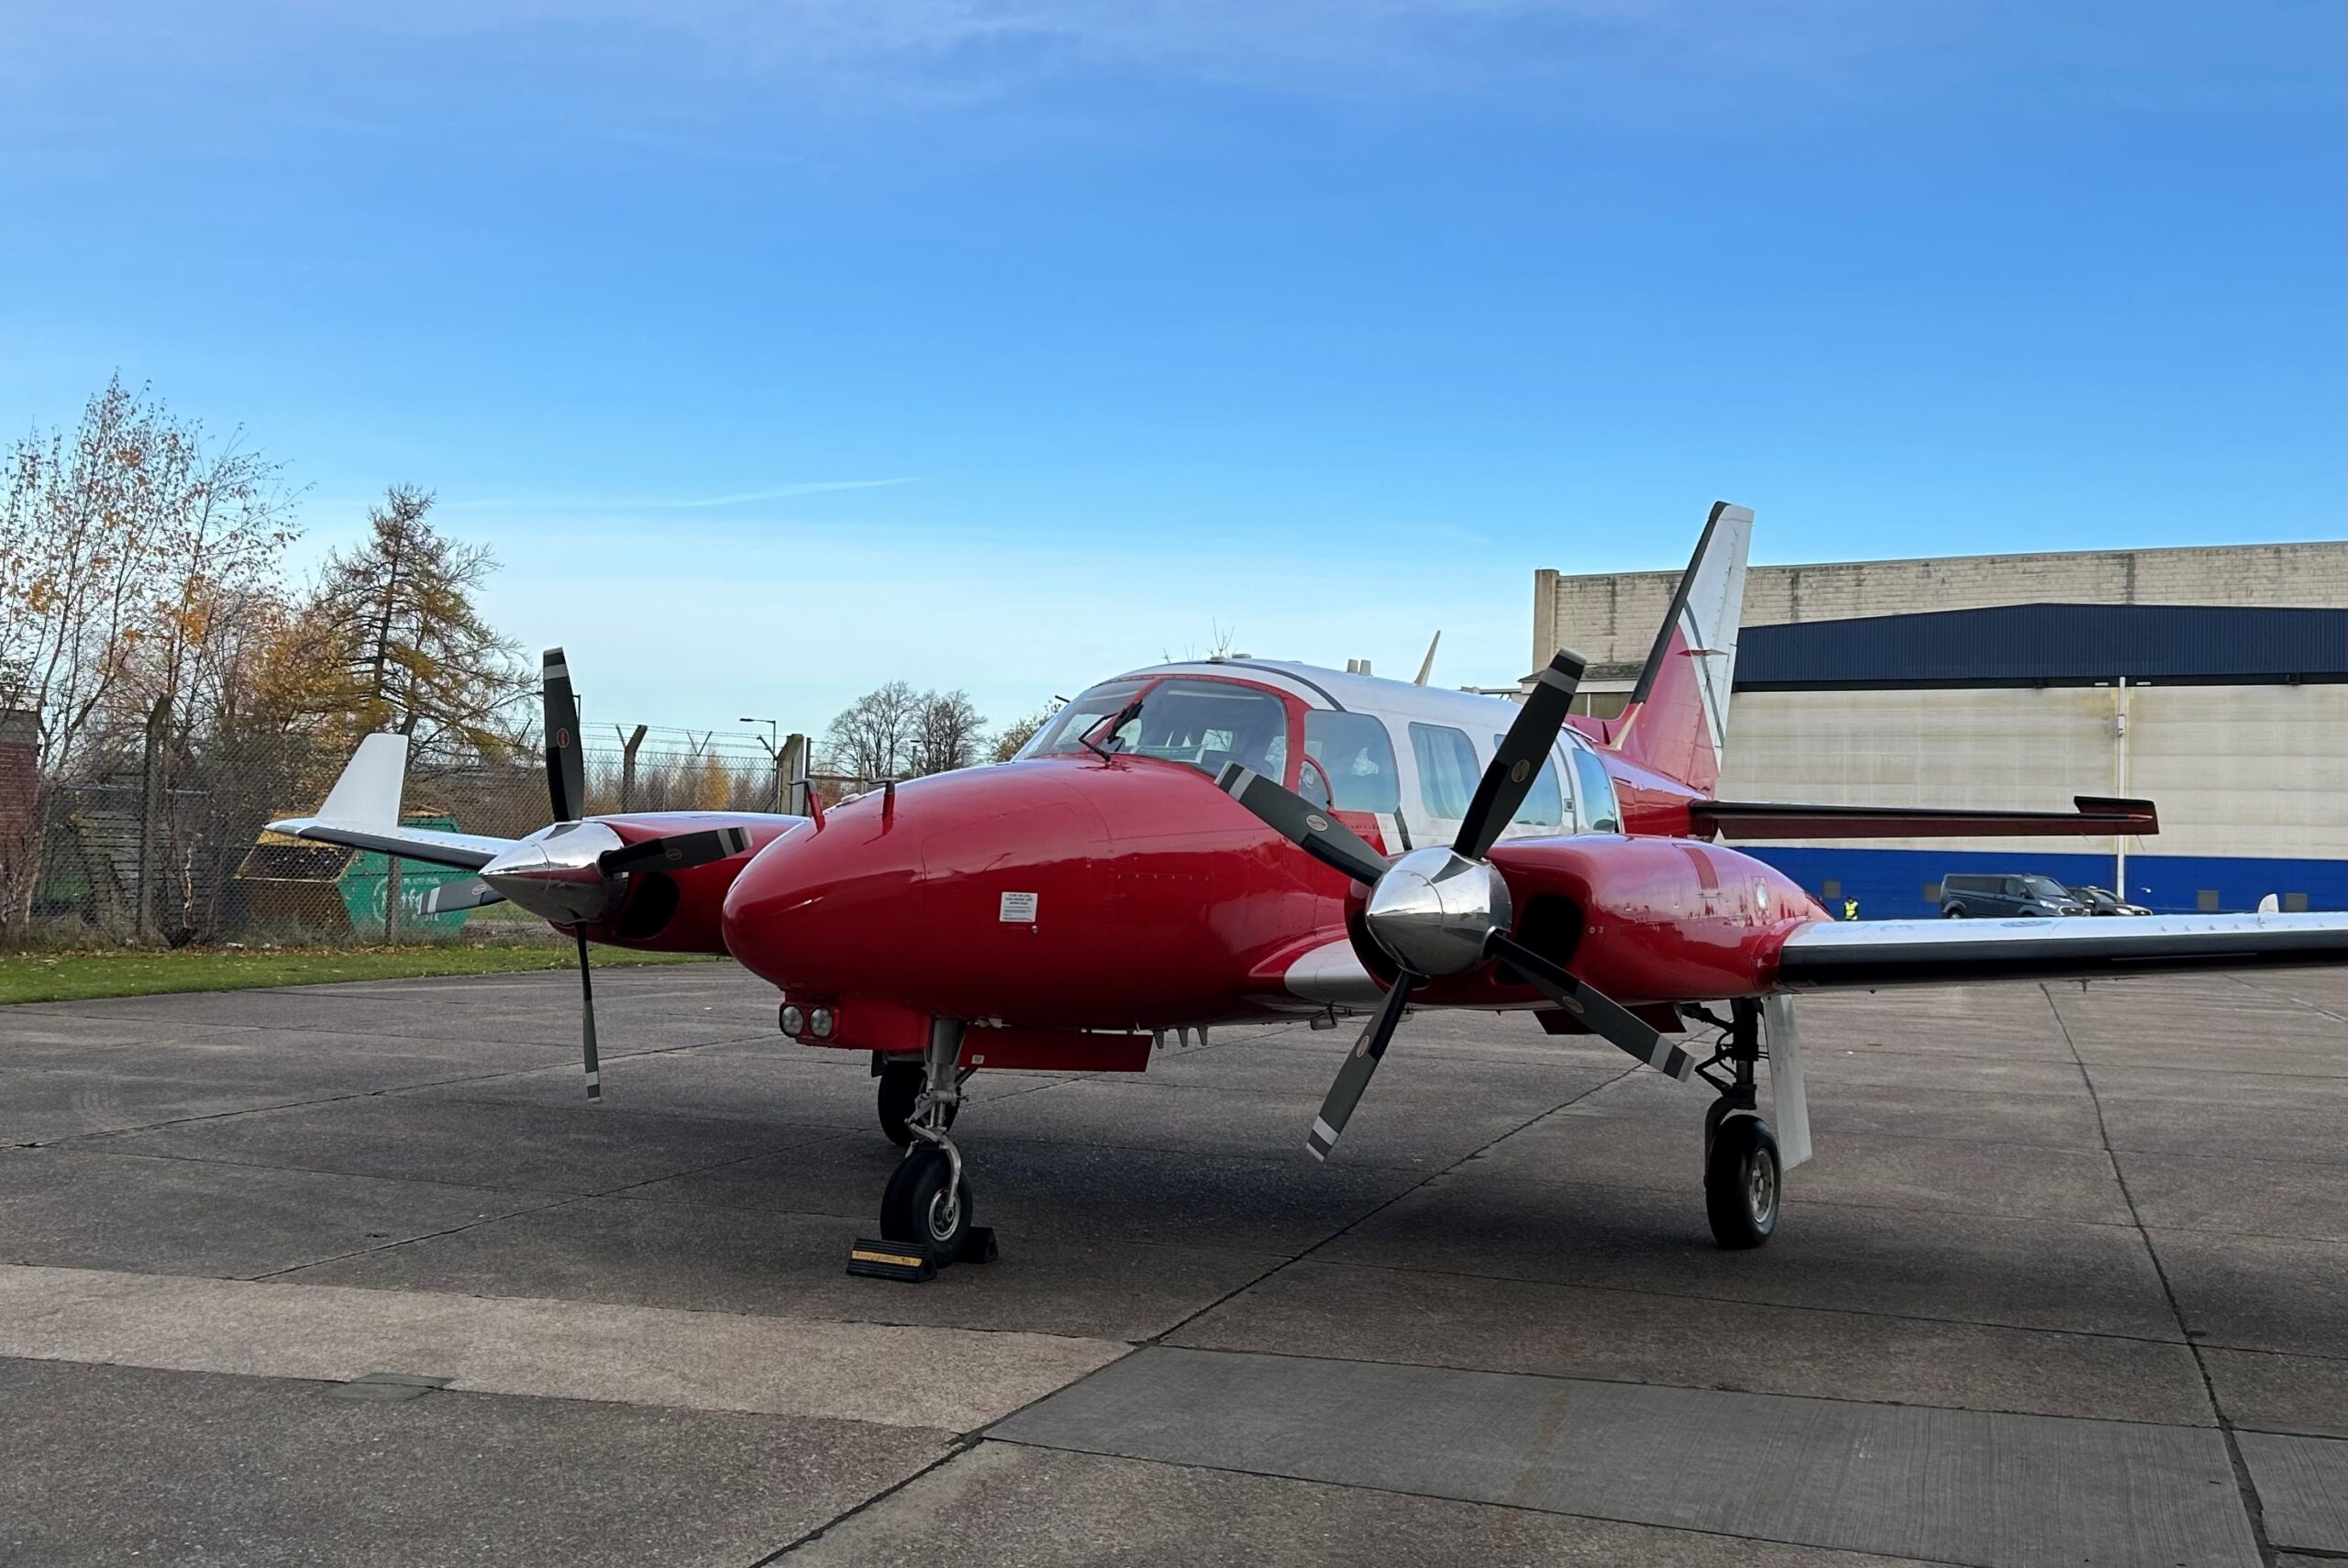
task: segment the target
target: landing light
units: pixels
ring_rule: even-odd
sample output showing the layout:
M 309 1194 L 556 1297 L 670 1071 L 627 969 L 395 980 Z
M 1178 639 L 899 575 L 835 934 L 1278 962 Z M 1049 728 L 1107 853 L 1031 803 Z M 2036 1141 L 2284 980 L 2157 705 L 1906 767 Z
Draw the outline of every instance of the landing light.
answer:
M 835 1024 L 835 1017 L 831 1009 L 819 1007 L 813 1010 L 808 1021 L 811 1032 L 817 1039 L 827 1039 L 833 1034 Z
M 794 1037 L 803 1034 L 805 1031 L 807 1020 L 804 1011 L 795 1005 L 784 1004 L 780 1012 L 780 1025 L 782 1032 Z

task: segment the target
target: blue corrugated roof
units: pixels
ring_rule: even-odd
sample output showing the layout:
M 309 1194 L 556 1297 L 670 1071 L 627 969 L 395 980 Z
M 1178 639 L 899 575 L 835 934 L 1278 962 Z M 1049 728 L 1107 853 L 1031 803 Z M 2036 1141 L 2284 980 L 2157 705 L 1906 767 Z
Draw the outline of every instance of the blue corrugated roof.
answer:
M 1738 690 L 1771 690 L 2070 685 L 2118 679 L 2176 683 L 2264 683 L 2348 680 L 2348 609 L 2035 603 L 1742 628 L 1734 681 Z

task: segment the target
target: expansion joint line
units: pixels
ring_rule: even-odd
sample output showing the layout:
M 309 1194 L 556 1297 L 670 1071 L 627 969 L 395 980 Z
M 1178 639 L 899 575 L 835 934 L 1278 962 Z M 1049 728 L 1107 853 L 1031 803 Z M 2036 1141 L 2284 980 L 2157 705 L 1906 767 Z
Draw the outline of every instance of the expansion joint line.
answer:
M 2221 1401 L 2203 1346 L 2187 1326 L 2175 1286 L 2145 1225 L 2110 1139 L 2099 1095 L 2088 1066 L 2080 1055 L 2048 981 L 2040 983 L 2040 989 L 2090 1099 L 2098 1124 L 2099 1141 L 2182 1339 L 2201 1378 L 2207 1400 L 2228 1455 L 2254 1546 L 2264 1568 L 2276 1568 L 2278 1554 L 2266 1531 L 2262 1501 L 2241 1450 L 2237 1431 Z

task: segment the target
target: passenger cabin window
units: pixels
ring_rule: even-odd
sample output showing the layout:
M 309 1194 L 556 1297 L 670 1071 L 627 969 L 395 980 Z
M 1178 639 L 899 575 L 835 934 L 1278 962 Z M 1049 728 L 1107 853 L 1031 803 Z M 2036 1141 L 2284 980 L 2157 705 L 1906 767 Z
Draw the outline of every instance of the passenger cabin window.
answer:
M 1106 753 L 1149 756 L 1180 763 L 1213 776 L 1232 760 L 1275 779 L 1283 778 L 1287 751 L 1287 710 L 1279 699 L 1268 692 L 1230 681 L 1164 680 L 1147 689 L 1136 712 L 1111 730 L 1101 727 L 1134 701 L 1139 682 L 1115 682 L 1087 691 L 1063 710 L 1021 756 L 1077 753 L 1089 736 L 1092 745 Z
M 1578 794 L 1580 798 L 1584 832 L 1618 833 L 1623 831 L 1613 784 L 1601 761 L 1591 750 L 1577 746 L 1571 753 Z
M 1545 758 L 1537 777 L 1533 780 L 1524 800 L 1513 815 L 1512 822 L 1517 824 L 1551 827 L 1560 826 L 1565 821 L 1564 803 L 1553 758 Z M 1496 754 L 1504 737 L 1496 734 L 1492 738 Z
M 1456 821 L 1464 818 L 1481 771 L 1468 736 L 1458 729 L 1412 723 L 1408 727 L 1419 775 L 1423 808 L 1432 818 Z
M 1395 755 L 1384 723 L 1368 713 L 1312 710 L 1305 714 L 1303 732 L 1305 753 L 1320 766 L 1301 769 L 1299 787 L 1308 800 L 1340 810 L 1390 814 L 1400 811 L 1399 778 Z

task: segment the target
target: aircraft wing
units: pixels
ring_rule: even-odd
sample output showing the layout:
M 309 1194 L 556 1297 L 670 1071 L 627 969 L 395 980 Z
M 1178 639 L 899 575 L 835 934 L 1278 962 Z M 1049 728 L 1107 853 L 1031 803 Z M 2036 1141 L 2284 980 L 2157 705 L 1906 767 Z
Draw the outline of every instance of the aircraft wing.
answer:
M 280 820 L 268 824 L 271 832 L 465 869 L 477 869 L 494 858 L 516 841 L 474 834 L 407 826 L 399 821 L 408 743 L 405 735 L 375 733 L 363 738 L 315 816 Z
M 1849 806 L 1702 800 L 1689 804 L 1694 822 L 1732 839 L 1861 838 L 2152 835 L 2158 833 L 2156 810 L 2150 801 L 2083 796 L 2075 798 L 2075 812 L 1961 808 Z
M 2212 914 L 1974 920 L 1922 919 L 1843 922 L 1821 921 L 1796 929 L 1779 947 L 1778 984 L 1788 990 L 1940 984 L 1997 978 L 2087 978 L 2225 968 L 2348 964 L 2348 913 Z

